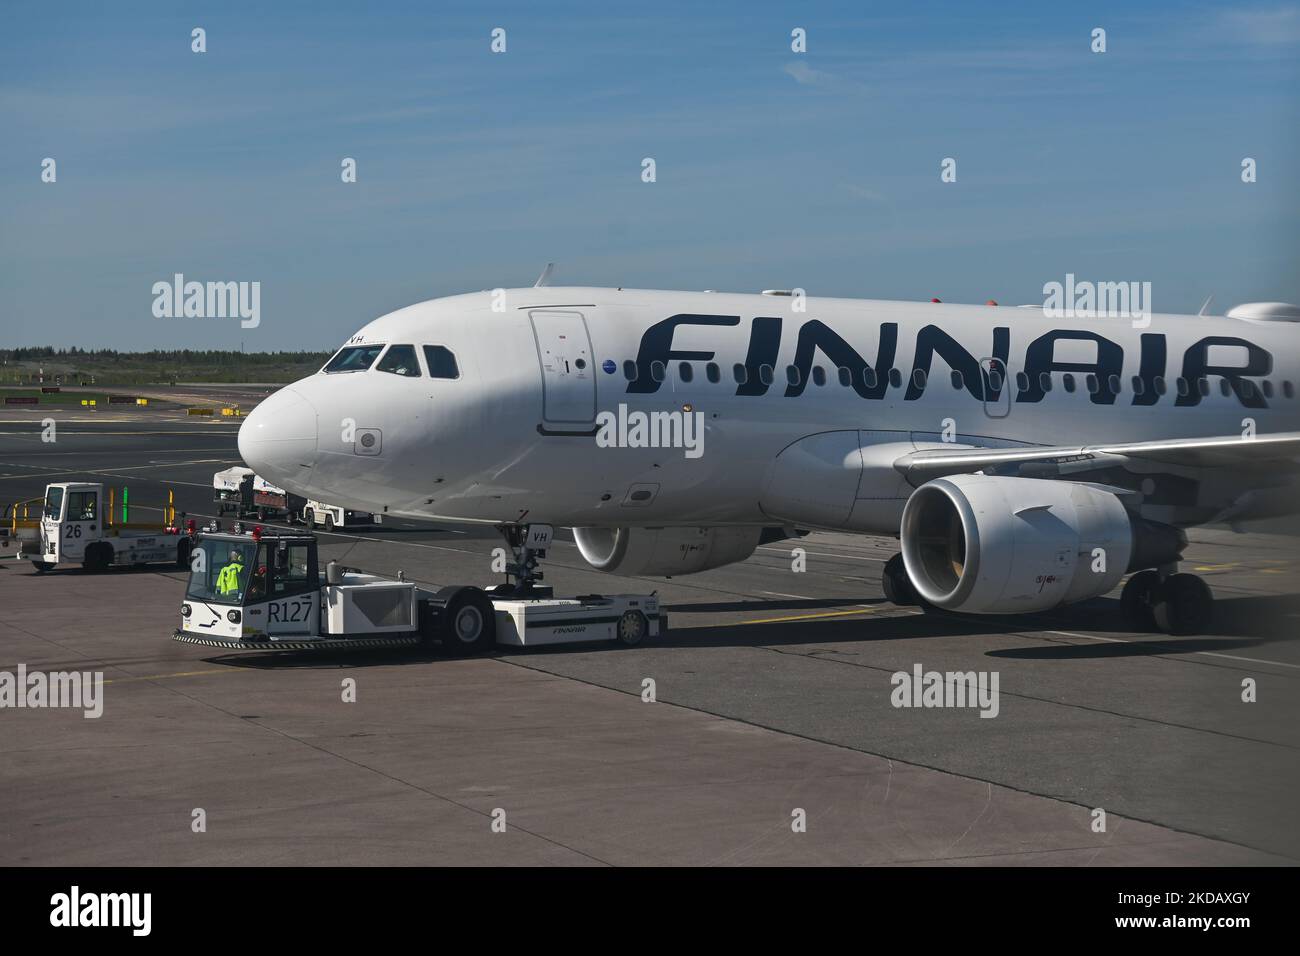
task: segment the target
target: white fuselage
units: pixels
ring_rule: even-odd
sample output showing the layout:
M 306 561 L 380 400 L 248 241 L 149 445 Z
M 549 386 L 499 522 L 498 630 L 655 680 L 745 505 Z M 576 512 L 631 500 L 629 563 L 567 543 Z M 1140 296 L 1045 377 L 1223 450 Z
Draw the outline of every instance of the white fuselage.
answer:
M 298 494 L 384 514 L 491 523 L 542 522 L 565 526 L 788 524 L 894 533 L 906 489 L 887 463 L 893 451 L 949 441 L 981 446 L 1080 444 L 1291 431 L 1299 424 L 1297 328 L 1289 323 L 1155 314 L 1145 325 L 1129 318 L 1049 318 L 1039 309 L 821 298 L 556 287 L 485 292 L 427 301 L 378 318 L 349 339 L 347 346 L 408 344 L 442 346 L 454 355 L 458 377 L 407 376 L 379 370 L 320 372 L 280 391 L 254 410 L 240 430 L 240 451 L 251 468 Z M 656 412 L 693 416 L 703 427 L 694 447 L 607 447 L 598 424 Z M 847 476 L 836 455 L 862 456 Z M 877 463 L 858 449 L 887 448 Z M 638 367 L 635 382 L 624 373 L 628 362 Z

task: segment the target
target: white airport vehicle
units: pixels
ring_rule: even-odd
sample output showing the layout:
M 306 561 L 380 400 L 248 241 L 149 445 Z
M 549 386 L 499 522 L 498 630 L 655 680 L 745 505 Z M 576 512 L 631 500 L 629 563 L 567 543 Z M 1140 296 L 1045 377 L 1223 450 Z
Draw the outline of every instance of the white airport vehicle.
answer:
M 353 510 L 319 501 L 308 499 L 302 511 L 302 519 L 310 529 L 321 525 L 328 533 L 338 529 L 373 526 L 381 523 L 381 517 L 370 512 Z
M 290 651 L 439 644 L 453 655 L 479 653 L 495 645 L 528 646 L 608 640 L 631 646 L 667 630 L 667 615 L 659 606 L 657 595 L 590 595 L 560 600 L 536 583 L 539 574 L 516 576 L 511 584 L 485 590 L 470 586 L 452 586 L 433 591 L 406 581 L 401 573 L 397 580 L 331 564 L 320 570 L 316 536 L 310 533 L 266 532 L 256 529 L 248 533 L 204 531 L 197 536 L 189 560 L 191 573 L 181 610 L 181 626 L 172 633 L 174 641 L 235 650 Z M 537 566 L 522 543 L 511 571 Z
M 219 517 L 229 512 L 241 518 L 256 518 L 262 521 L 282 519 L 292 524 L 297 520 L 305 499 L 269 482 L 247 467 L 238 466 L 216 472 L 213 477 L 213 494 L 214 506 Z
M 748 558 L 760 544 L 812 528 L 897 536 L 902 550 L 884 565 L 882 585 L 896 602 L 986 614 L 1036 612 L 1108 593 L 1130 574 L 1121 599 L 1134 628 L 1191 634 L 1212 620 L 1212 595 L 1202 579 L 1178 570 L 1188 526 L 1265 518 L 1300 510 L 1300 308 L 1273 303 L 1239 307 L 1225 316 L 1160 315 L 1140 306 L 1127 283 L 1076 284 L 1070 275 L 1057 305 L 1036 309 L 810 297 L 777 290 L 757 295 L 563 287 L 515 288 L 437 299 L 381 316 L 362 328 L 315 374 L 269 396 L 243 421 L 238 444 L 245 463 L 297 493 L 390 515 L 512 528 L 532 521 L 573 528 L 579 554 L 597 570 L 633 576 L 691 574 Z
M 80 482 L 61 482 L 47 485 L 37 539 L 21 541 L 20 559 L 30 560 L 38 572 L 45 572 L 61 565 L 78 564 L 88 570 L 101 570 L 109 567 L 160 563 L 182 568 L 187 566 L 192 540 L 176 526 L 173 494 L 169 490 L 161 522 L 130 522 L 129 488 L 121 491 L 121 519 L 116 518 L 116 491 L 100 483 Z

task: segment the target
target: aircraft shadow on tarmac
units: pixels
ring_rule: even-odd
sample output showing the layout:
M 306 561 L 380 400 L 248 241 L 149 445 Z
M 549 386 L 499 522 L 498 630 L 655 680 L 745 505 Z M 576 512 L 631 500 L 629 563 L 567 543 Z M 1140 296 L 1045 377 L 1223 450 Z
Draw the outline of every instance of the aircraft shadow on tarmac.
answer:
M 781 621 L 747 624 L 741 621 L 718 626 L 673 627 L 663 638 L 649 640 L 633 650 L 606 641 L 498 651 L 493 656 L 502 658 L 590 653 L 651 652 L 668 649 L 877 642 L 931 637 L 940 638 L 985 635 L 1008 635 L 1058 630 L 1085 632 L 1099 636 L 1122 634 L 1126 637 L 1114 642 L 1074 644 L 1054 641 L 1044 646 L 1009 647 L 986 651 L 986 656 L 1028 660 L 1080 660 L 1173 655 L 1210 651 L 1226 653 L 1290 640 L 1293 616 L 1300 613 L 1300 595 L 1224 598 L 1218 602 L 1214 635 L 1185 637 L 1135 634 L 1124 619 L 1117 598 L 1089 600 L 1069 611 L 1009 617 L 988 617 L 937 612 L 886 617 L 874 616 L 866 609 L 892 607 L 886 601 L 823 600 L 674 605 L 669 610 L 675 614 L 719 612 L 737 609 L 803 611 L 814 614 L 827 608 L 865 606 L 863 617 Z M 209 663 L 261 669 L 365 667 L 457 661 L 434 645 L 388 651 L 253 652 L 220 655 L 204 659 Z

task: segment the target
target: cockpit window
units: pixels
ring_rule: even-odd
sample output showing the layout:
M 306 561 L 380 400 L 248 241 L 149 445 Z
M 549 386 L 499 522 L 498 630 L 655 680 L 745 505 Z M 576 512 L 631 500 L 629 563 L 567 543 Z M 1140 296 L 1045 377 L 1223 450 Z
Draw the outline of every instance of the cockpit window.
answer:
M 424 345 L 423 349 L 429 369 L 430 376 L 434 378 L 455 379 L 459 377 L 459 371 L 455 357 L 452 352 L 443 346 L 435 345 Z
M 414 345 L 396 344 L 390 347 L 376 366 L 377 370 L 407 377 L 420 377 L 421 373 L 418 364 Z
M 323 369 L 325 373 L 363 371 L 371 366 L 384 347 L 382 344 L 345 347 L 336 354 Z

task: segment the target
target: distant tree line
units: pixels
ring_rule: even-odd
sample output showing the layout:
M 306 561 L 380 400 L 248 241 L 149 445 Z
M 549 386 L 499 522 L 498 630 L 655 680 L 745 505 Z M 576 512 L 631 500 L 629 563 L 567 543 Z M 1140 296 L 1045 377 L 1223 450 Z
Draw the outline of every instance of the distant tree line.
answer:
M 226 350 L 153 350 L 146 352 L 133 352 L 108 349 L 56 348 L 45 346 L 10 349 L 0 349 L 0 360 L 8 362 L 57 361 L 71 362 L 84 361 L 138 361 L 143 363 L 188 366 L 219 366 L 223 365 L 258 366 L 322 363 L 332 353 L 299 351 L 249 352 Z

